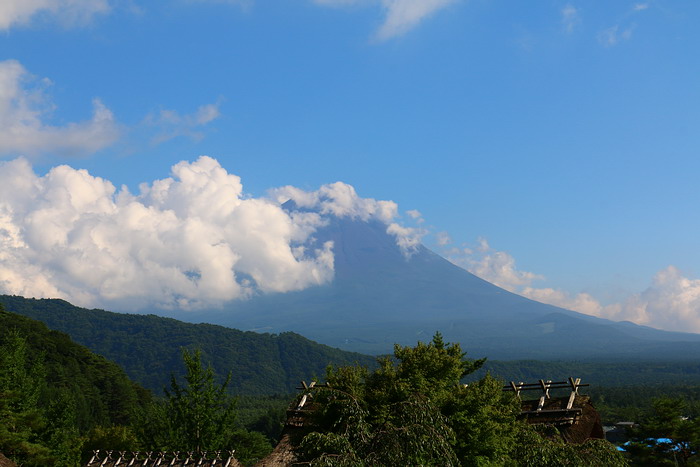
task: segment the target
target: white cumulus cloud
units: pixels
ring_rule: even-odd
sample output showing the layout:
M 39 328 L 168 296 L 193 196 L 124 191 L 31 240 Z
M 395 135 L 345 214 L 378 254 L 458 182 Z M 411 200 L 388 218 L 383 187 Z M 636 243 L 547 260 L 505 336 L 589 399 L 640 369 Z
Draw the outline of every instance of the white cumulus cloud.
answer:
M 293 291 L 327 283 L 334 278 L 333 242 L 321 242 L 313 236 L 335 216 L 383 223 L 407 256 L 418 247 L 422 231 L 397 224 L 397 203 L 359 197 L 352 186 L 339 182 L 308 192 L 289 186 L 271 191 L 271 197 L 257 198 L 244 195 L 241 178 L 228 172 L 213 158 L 202 156 L 193 162 L 181 162 L 172 167 L 171 176 L 141 185 L 136 194 L 123 187 L 118 189 L 109 181 L 65 165 L 55 167 L 42 176 L 36 174 L 27 159 L 20 158 L 0 163 L 0 293 L 37 297 L 59 297 L 81 306 L 136 311 L 155 307 L 163 309 L 197 309 L 218 307 L 229 301 L 266 293 Z M 287 209 L 281 205 L 291 198 L 297 203 L 297 209 Z
M 83 24 L 96 15 L 108 12 L 110 8 L 109 0 L 1 0 L 0 5 L 0 30 L 6 30 L 14 26 L 25 25 L 31 22 L 35 17 L 42 16 L 53 17 L 65 25 L 69 26 L 77 24 Z
M 308 192 L 292 186 L 281 187 L 270 191 L 270 196 L 281 203 L 291 200 L 300 208 L 312 209 L 324 215 L 332 215 L 338 217 L 348 217 L 365 221 L 376 220 L 387 225 L 387 233 L 395 236 L 398 245 L 407 257 L 414 253 L 426 231 L 422 229 L 402 226 L 395 221 L 398 216 L 398 207 L 396 202 L 359 197 L 352 186 L 342 182 L 336 182 L 322 186 L 319 190 Z
M 603 309 L 602 316 L 618 320 L 627 320 L 657 328 L 677 331 L 700 332 L 700 279 L 692 279 L 685 277 L 675 266 L 669 266 L 655 275 L 649 287 L 640 293 L 632 295 L 616 309 Z
M 314 249 L 298 248 L 320 220 L 311 218 L 296 219 L 287 214 L 279 205 L 269 200 L 243 197 L 240 178 L 228 173 L 214 159 L 202 156 L 195 163 L 182 162 L 173 167 L 171 177 L 142 185 L 138 194 L 132 194 L 125 188 L 118 190 L 108 181 L 67 166 L 56 167 L 39 177 L 24 158 L 0 164 L 0 290 L 5 293 L 39 297 L 61 297 L 83 306 L 100 306 L 123 310 L 134 310 L 150 307 L 190 309 L 220 305 L 224 302 L 258 293 L 291 291 L 328 282 L 333 276 L 332 244 L 328 243 Z
M 447 249 L 447 258 L 453 263 L 466 269 L 479 277 L 507 290 L 517 293 L 522 287 L 529 286 L 534 280 L 543 279 L 542 276 L 517 269 L 515 259 L 508 253 L 492 249 L 485 238 L 481 238 L 477 247 L 473 248 L 467 247 Z M 444 233 L 437 239 L 443 246 L 447 244 L 448 236 Z
M 49 84 L 48 80 L 39 80 L 34 77 L 16 60 L 0 61 L 0 154 L 35 155 L 50 152 L 72 155 L 86 154 L 94 152 L 110 145 L 119 137 L 120 132 L 111 111 L 98 99 L 93 99 L 93 114 L 90 120 L 55 126 L 46 122 L 53 107 L 43 89 Z
M 510 291 L 534 300 L 567 309 L 615 321 L 628 321 L 660 329 L 685 332 L 700 332 L 700 279 L 692 279 L 685 277 L 675 266 L 669 266 L 655 274 L 650 286 L 640 293 L 633 294 L 619 303 L 603 304 L 593 296 L 585 292 L 573 293 L 559 289 L 532 286 L 534 282 L 544 280 L 543 276 L 518 269 L 514 258 L 508 252 L 493 250 L 485 239 L 481 239 L 477 247 L 458 247 L 450 246 L 451 240 L 444 231 L 437 238 L 438 244 L 442 247 L 447 258 L 455 264 L 464 268 L 483 279 Z

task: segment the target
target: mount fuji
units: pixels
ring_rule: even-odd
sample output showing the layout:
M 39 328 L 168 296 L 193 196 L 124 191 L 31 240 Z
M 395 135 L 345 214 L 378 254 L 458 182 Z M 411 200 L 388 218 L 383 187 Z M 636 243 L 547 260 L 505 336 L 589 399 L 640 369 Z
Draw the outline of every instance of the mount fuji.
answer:
M 294 331 L 318 342 L 347 350 L 373 354 L 391 353 L 393 344 L 414 345 L 418 340 L 427 341 L 439 330 L 447 341 L 460 343 L 470 356 L 497 359 L 687 359 L 700 355 L 700 334 L 669 332 L 625 322 L 610 321 L 534 301 L 502 289 L 468 272 L 421 245 L 409 256 L 397 245 L 396 238 L 388 233 L 386 224 L 378 220 L 361 220 L 350 217 L 329 216 L 327 224 L 315 233 L 317 245 L 333 241 L 335 275 L 331 283 L 294 292 L 260 295 L 248 300 L 231 302 L 221 311 L 198 315 L 197 319 L 245 330 L 268 332 Z M 286 209 L 297 209 L 293 203 Z

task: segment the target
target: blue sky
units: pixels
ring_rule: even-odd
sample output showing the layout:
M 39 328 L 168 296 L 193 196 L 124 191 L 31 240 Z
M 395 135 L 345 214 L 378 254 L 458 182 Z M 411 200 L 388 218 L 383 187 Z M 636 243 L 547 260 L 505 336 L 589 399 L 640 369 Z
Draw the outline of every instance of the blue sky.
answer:
M 63 163 L 138 193 L 139 185 L 168 177 L 172 166 L 207 154 L 242 182 L 241 198 L 260 199 L 272 188 L 289 185 L 311 192 L 338 180 L 353 186 L 360 197 L 396 202 L 401 224 L 426 231 L 422 242 L 487 279 L 527 296 L 607 317 L 700 332 L 700 251 L 697 247 L 700 98 L 697 22 L 700 4 L 692 1 L 572 1 L 510 2 L 489 0 L 288 0 L 279 2 L 206 0 L 5 0 L 0 8 L 0 140 L 0 153 L 5 162 L 24 157 L 39 178 Z

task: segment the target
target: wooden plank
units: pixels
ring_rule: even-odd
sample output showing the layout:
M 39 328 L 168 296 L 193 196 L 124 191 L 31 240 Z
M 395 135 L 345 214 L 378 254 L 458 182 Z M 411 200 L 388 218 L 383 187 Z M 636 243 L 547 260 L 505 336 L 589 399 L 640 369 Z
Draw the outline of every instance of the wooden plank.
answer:
M 307 395 L 305 394 L 302 398 L 296 409 L 297 411 L 302 409 L 304 406 L 307 400 Z
M 544 395 L 540 397 L 537 409 L 537 412 L 540 412 L 543 408 L 545 400 L 545 395 Z

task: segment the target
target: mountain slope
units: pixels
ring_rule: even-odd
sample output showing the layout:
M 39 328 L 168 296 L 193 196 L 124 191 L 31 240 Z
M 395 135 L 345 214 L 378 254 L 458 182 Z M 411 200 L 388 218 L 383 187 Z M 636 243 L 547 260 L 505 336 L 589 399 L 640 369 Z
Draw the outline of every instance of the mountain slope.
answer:
M 86 348 L 72 341 L 68 335 L 48 328 L 42 323 L 18 314 L 5 311 L 0 306 L 0 345 L 4 344 L 13 331 L 26 341 L 30 357 L 39 362 L 44 370 L 46 387 L 39 404 L 48 406 L 53 400 L 63 405 L 70 404 L 74 410 L 75 424 L 83 431 L 97 425 L 109 426 L 115 424 L 127 424 L 135 412 L 142 409 L 151 396 L 146 390 L 129 380 L 123 370 L 116 364 L 91 352 Z
M 158 395 L 169 383 L 171 374 L 183 374 L 181 351 L 182 347 L 202 349 L 203 358 L 211 364 L 221 377 L 232 371 L 231 387 L 238 394 L 286 394 L 294 391 L 300 380 L 308 380 L 315 375 L 322 376 L 327 364 L 373 364 L 374 358 L 342 351 L 318 344 L 291 332 L 275 335 L 239 331 L 209 324 L 192 324 L 153 315 L 136 315 L 78 308 L 63 300 L 49 299 L 36 300 L 14 296 L 0 295 L 0 301 L 7 310 L 44 322 L 49 328 L 67 333 L 77 342 L 121 365 L 130 377 Z
M 484 356 L 501 359 L 541 358 L 552 359 L 608 356 L 654 358 L 677 357 L 679 350 L 700 352 L 700 335 L 661 331 L 628 323 L 616 323 L 533 301 L 495 286 L 458 267 L 421 245 L 409 259 L 404 256 L 392 236 L 386 233 L 386 225 L 376 221 L 365 222 L 348 218 L 329 217 L 329 224 L 317 233 L 317 242 L 334 241 L 335 279 L 331 284 L 283 294 L 262 295 L 247 301 L 232 302 L 223 312 L 206 314 L 206 320 L 237 328 L 278 332 L 291 330 L 319 342 L 349 350 L 374 354 L 390 352 L 393 344 L 412 345 L 419 339 L 428 340 L 437 329 L 449 340 L 459 342 L 474 357 Z

